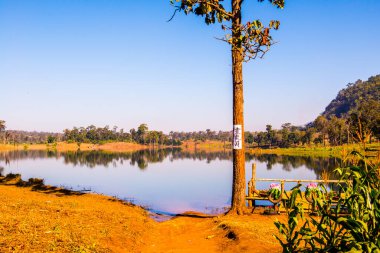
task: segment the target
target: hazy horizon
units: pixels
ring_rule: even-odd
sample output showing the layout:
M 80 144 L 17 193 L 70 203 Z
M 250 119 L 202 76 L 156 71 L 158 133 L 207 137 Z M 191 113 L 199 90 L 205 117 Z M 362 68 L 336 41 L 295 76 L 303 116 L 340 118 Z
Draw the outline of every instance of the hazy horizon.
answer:
M 112 1 L 98 0 L 86 1 L 0 0 L 0 86 L 2 95 L 0 101 L 0 119 L 6 121 L 7 129 L 32 131 L 61 132 L 66 128 L 94 125 L 101 127 L 108 125 L 130 130 L 142 123 L 148 124 L 149 128 L 165 132 L 176 131 L 232 130 L 232 93 L 230 49 L 227 44 L 214 39 L 224 34 L 219 25 L 205 25 L 201 18 L 179 14 L 170 22 L 166 22 L 174 12 L 168 1 Z M 263 131 L 268 123 L 279 129 L 282 123 L 290 122 L 295 125 L 303 125 L 315 119 L 342 88 L 358 79 L 366 80 L 371 76 L 379 74 L 380 32 L 376 25 L 380 23 L 379 9 L 380 2 L 375 0 L 329 1 L 325 0 L 315 2 L 297 0 L 289 2 L 282 11 L 252 1 L 244 4 L 243 17 L 251 19 L 277 19 L 281 21 L 280 31 L 272 33 L 277 42 L 262 60 L 258 59 L 244 65 L 245 119 L 245 131 Z

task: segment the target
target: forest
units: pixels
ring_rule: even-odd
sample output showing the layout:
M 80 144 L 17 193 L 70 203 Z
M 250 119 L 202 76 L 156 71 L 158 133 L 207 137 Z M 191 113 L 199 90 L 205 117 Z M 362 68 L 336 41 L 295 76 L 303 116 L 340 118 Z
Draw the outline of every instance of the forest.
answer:
M 367 81 L 358 80 L 354 83 L 349 83 L 346 88 L 342 89 L 337 96 L 315 120 L 302 126 L 296 126 L 289 123 L 282 124 L 281 129 L 275 129 L 268 124 L 265 131 L 245 131 L 245 143 L 250 147 L 271 148 L 278 147 L 283 148 L 310 145 L 324 145 L 335 146 L 354 143 L 370 143 L 380 139 L 380 75 L 370 77 Z M 71 129 L 66 129 L 61 133 L 33 132 L 10 130 L 6 130 L 6 124 L 5 120 L 0 120 L 0 141 L 5 144 L 38 143 L 50 143 L 61 141 L 84 143 L 131 142 L 147 145 L 179 146 L 185 141 L 203 142 L 208 140 L 226 142 L 232 142 L 232 131 L 213 131 L 209 129 L 202 131 L 184 132 L 172 131 L 167 134 L 156 130 L 149 130 L 148 124 L 141 124 L 136 128 L 126 131 L 115 126 L 111 128 L 109 126 L 99 127 L 92 125 L 85 127 L 75 127 Z

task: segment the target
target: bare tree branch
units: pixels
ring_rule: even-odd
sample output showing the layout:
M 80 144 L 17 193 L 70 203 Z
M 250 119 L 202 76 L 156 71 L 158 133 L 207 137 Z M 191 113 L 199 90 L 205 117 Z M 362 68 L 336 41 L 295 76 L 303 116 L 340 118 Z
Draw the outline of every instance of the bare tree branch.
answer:
M 175 5 L 175 10 L 170 19 L 166 21 L 169 22 L 175 17 L 176 13 L 180 11 L 182 9 L 180 7 L 176 6 Z

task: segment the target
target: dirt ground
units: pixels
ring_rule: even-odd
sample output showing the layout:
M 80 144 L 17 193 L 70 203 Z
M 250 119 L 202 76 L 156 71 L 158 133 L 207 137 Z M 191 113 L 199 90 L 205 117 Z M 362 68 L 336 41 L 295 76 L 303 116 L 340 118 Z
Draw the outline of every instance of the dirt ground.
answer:
M 0 252 L 269 252 L 281 252 L 280 245 L 273 236 L 277 231 L 273 223 L 275 219 L 286 219 L 283 215 L 268 216 L 257 213 L 243 216 L 195 217 L 186 216 L 173 218 L 164 222 L 158 222 L 152 219 L 144 209 L 107 196 L 92 194 L 81 194 L 58 188 L 34 184 L 22 183 L 16 186 L 17 178 L 4 180 L 0 178 L 0 235 Z

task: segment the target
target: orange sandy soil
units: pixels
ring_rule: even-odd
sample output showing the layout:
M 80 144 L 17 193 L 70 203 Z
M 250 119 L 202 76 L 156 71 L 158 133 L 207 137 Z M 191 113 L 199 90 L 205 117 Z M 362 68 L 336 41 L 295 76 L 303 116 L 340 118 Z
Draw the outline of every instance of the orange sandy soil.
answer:
M 127 204 L 107 196 L 92 194 L 81 194 L 53 187 L 36 185 L 19 187 L 14 185 L 17 179 L 6 180 L 0 179 L 0 247 L 0 252 L 282 252 L 279 244 L 272 235 L 278 233 L 272 221 L 276 219 L 284 220 L 286 216 L 265 216 L 258 213 L 244 216 L 226 216 L 202 218 L 186 217 L 177 217 L 167 221 L 159 223 L 150 218 L 145 210 L 137 206 Z
M 97 150 L 115 152 L 124 152 L 135 151 L 149 148 L 150 147 L 134 143 L 118 142 L 113 143 L 99 144 L 83 143 L 79 146 L 81 151 L 86 151 Z M 56 146 L 52 145 L 43 144 L 19 145 L 0 145 L 0 151 L 17 150 L 38 150 L 55 149 L 59 151 L 74 151 L 78 150 L 78 145 L 75 143 L 58 142 Z

